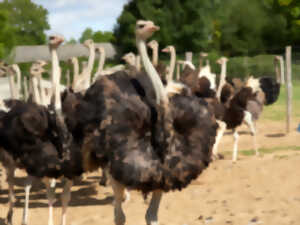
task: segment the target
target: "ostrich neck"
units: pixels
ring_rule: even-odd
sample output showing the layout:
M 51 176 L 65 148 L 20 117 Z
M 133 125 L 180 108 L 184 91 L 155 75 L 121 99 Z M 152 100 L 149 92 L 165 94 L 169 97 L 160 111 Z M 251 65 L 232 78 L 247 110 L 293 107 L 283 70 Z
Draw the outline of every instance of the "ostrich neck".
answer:
M 91 75 L 94 63 L 95 57 L 95 49 L 94 45 L 90 45 L 92 46 L 89 46 L 89 54 L 90 52 L 89 56 L 87 70 L 87 82 L 90 84 Z
M 45 106 L 47 105 L 46 102 L 46 96 L 45 89 L 42 85 L 42 76 L 41 74 L 38 78 L 38 84 L 40 92 L 40 101 L 41 99 L 40 104 L 41 104 Z
M 168 75 L 167 80 L 168 78 L 168 82 L 172 81 L 173 77 L 174 69 L 175 71 L 176 57 L 176 53 L 174 48 L 172 48 L 170 52 L 170 66 Z
M 101 53 L 100 52 L 99 63 L 97 71 L 97 75 L 101 75 L 102 70 L 103 72 L 105 60 L 106 56 L 105 51 L 103 51 Z
M 75 57 L 73 63 L 74 77 L 78 77 L 79 75 L 79 68 L 78 59 L 76 58 Z
M 140 55 L 137 55 L 136 58 L 136 67 L 138 71 L 141 71 L 141 59 Z M 147 55 L 148 57 L 148 54 Z
M 16 90 L 14 78 L 13 74 L 9 73 L 9 84 L 10 88 L 11 98 L 16 99 L 17 99 L 16 92 L 15 88 Z
M 32 85 L 34 97 L 34 99 L 37 104 L 41 104 L 41 98 L 38 88 L 38 80 L 36 76 L 34 75 L 33 74 L 32 81 Z
M 55 104 L 55 109 L 59 111 L 60 109 L 61 111 L 60 91 L 60 87 L 59 89 L 61 73 L 59 65 L 59 62 L 56 49 L 51 49 L 52 61 L 52 81 L 53 89 L 52 93 L 54 94 Z
M 219 85 L 217 91 L 217 97 L 220 101 L 221 93 L 222 89 L 225 84 L 226 72 L 227 63 L 226 62 L 222 62 L 221 67 L 221 73 Z
M 19 94 L 21 90 L 21 72 L 19 66 L 16 64 L 12 65 L 14 66 L 14 70 L 16 71 L 17 79 L 16 94 L 16 98 L 19 99 Z
M 158 65 L 158 46 L 154 46 L 152 49 L 152 62 L 155 67 Z
M 155 91 L 156 96 L 156 100 L 157 104 L 166 103 L 168 103 L 168 100 L 166 92 L 159 76 L 157 72 L 154 67 L 150 61 L 147 51 L 145 42 L 142 40 L 137 39 L 136 41 L 139 52 L 140 55 L 145 69 L 150 79 Z
M 24 91 L 24 100 L 27 100 L 28 98 L 28 81 L 26 77 L 24 75 L 23 79 Z

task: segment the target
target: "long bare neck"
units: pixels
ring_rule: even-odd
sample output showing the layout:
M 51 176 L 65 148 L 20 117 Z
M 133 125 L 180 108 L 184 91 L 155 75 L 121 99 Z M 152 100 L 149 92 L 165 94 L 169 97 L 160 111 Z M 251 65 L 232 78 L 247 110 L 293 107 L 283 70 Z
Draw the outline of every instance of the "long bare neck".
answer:
M 38 83 L 40 94 L 40 101 L 41 99 L 40 104 L 47 106 L 45 105 L 47 105 L 46 96 L 45 89 L 42 84 L 42 75 L 38 76 Z
M 138 71 L 141 71 L 141 56 L 138 54 L 136 57 L 136 67 Z M 147 55 L 148 57 L 148 54 Z M 149 57 L 148 58 L 149 60 Z
M 13 66 L 17 76 L 17 81 L 16 92 L 16 96 L 18 100 L 20 96 L 19 97 L 21 89 L 21 72 L 19 66 L 16 64 L 13 65 Z
M 158 45 L 154 45 L 152 49 L 152 64 L 156 67 L 158 64 Z
M 57 110 L 61 110 L 60 90 L 60 84 L 61 70 L 60 70 L 58 57 L 56 49 L 52 48 L 54 49 L 51 49 L 52 61 L 52 87 L 53 91 L 52 92 L 54 95 L 55 105 L 55 109 Z
M 142 40 L 137 39 L 136 41 L 139 52 L 140 55 L 145 69 L 150 79 L 155 91 L 156 96 L 156 100 L 157 104 L 166 103 L 168 103 L 168 98 L 162 82 L 157 72 L 151 62 L 148 55 L 145 42 Z
M 28 90 L 28 81 L 26 77 L 24 75 L 23 79 L 24 91 L 24 99 L 27 100 L 29 95 Z
M 91 76 L 91 75 L 95 59 L 95 48 L 93 44 L 89 46 L 89 52 L 90 52 L 88 61 L 87 72 L 87 80 L 90 84 Z
M 170 51 L 170 66 L 168 76 L 167 78 L 168 82 L 172 81 L 173 77 L 174 69 L 175 71 L 176 57 L 176 53 L 175 48 L 171 48 Z
M 227 64 L 225 60 L 223 63 L 222 61 L 221 68 L 221 73 L 219 85 L 217 91 L 217 98 L 220 100 L 221 93 L 222 89 L 226 82 L 226 70 Z
M 72 62 L 73 62 L 74 77 L 77 78 L 79 75 L 79 66 L 78 59 L 76 58 L 74 58 Z
M 15 82 L 14 79 L 14 74 L 13 76 L 12 72 L 9 72 L 8 78 L 9 80 L 9 84 L 10 88 L 11 98 L 16 99 L 17 99 L 16 88 Z
M 176 68 L 177 68 L 176 71 L 176 80 L 179 80 L 180 78 L 180 65 L 178 62 Z
M 99 59 L 99 63 L 97 71 L 97 75 L 101 75 L 102 70 L 103 72 L 104 66 L 104 65 L 106 57 L 105 51 L 101 51 Z
M 41 98 L 40 93 L 38 87 L 38 78 L 34 75 L 32 75 L 32 80 L 31 78 L 32 83 L 32 87 L 33 91 L 34 100 L 37 104 L 41 104 Z

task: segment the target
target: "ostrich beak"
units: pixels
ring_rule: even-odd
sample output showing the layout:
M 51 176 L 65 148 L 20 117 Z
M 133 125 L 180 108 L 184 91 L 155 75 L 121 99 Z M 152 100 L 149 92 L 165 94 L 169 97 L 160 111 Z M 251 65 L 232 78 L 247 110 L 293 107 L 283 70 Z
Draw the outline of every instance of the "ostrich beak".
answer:
M 149 26 L 149 30 L 153 32 L 161 30 L 160 29 L 160 27 L 158 26 L 154 25 L 150 27 Z
M 165 48 L 161 50 L 162 52 L 167 53 L 169 52 L 169 49 L 167 48 Z

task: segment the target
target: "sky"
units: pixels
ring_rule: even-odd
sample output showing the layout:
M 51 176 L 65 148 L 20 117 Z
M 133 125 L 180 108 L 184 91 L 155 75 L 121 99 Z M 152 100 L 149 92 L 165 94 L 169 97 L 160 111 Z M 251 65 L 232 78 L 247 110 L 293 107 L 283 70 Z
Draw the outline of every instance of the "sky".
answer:
M 41 5 L 49 11 L 48 20 L 51 27 L 51 30 L 47 31 L 47 34 L 60 34 L 64 36 L 67 41 L 71 38 L 79 39 L 83 31 L 88 27 L 92 28 L 95 31 L 101 30 L 102 31 L 112 31 L 118 17 L 121 13 L 124 5 L 129 0 L 32 0 L 32 2 Z

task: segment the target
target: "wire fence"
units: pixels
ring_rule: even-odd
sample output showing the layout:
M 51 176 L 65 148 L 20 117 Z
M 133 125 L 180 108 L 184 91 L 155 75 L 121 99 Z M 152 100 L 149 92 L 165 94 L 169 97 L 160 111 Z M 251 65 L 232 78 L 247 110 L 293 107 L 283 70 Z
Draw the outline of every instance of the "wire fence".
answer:
M 286 48 L 271 48 L 263 51 L 256 51 L 250 55 L 234 57 L 229 58 L 227 69 L 227 76 L 230 78 L 238 77 L 243 78 L 250 76 L 260 77 L 265 76 L 272 76 L 276 77 L 276 66 L 279 66 L 278 61 L 274 61 L 275 57 L 279 56 L 283 57 L 284 63 L 283 62 L 284 67 L 283 70 L 286 71 L 285 54 Z M 292 80 L 300 80 L 300 46 L 292 46 Z M 221 56 L 216 54 L 208 52 L 208 58 L 204 60 L 204 65 L 208 62 L 211 66 L 214 73 L 219 74 L 220 72 L 220 65 L 216 64 L 216 60 Z M 193 55 L 193 62 L 197 68 L 199 64 L 199 54 L 195 53 Z M 185 54 L 183 53 L 177 53 L 178 57 L 179 58 L 183 59 Z

